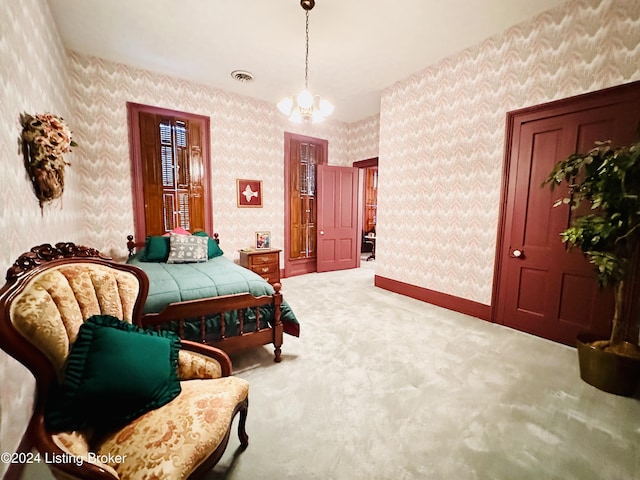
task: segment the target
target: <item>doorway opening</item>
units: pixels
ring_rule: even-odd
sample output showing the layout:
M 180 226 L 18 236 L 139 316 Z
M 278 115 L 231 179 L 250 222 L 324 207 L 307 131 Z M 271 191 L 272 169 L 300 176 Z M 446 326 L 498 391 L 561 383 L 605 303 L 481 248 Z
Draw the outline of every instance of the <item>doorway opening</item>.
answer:
M 361 261 L 366 262 L 375 260 L 377 213 L 378 170 L 378 157 L 368 159 L 359 161 L 353 163 L 354 167 L 359 168 L 360 174 L 360 184 L 362 203 L 363 207 L 361 213 L 361 239 L 359 249 Z

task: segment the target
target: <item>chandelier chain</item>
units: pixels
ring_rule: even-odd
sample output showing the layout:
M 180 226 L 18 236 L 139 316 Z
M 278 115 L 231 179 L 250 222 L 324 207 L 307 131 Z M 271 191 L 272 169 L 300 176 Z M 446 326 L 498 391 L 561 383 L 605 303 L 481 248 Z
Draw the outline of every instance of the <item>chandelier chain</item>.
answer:
M 305 66 L 304 89 L 299 93 L 291 95 L 282 99 L 277 105 L 279 110 L 288 117 L 290 121 L 298 123 L 307 122 L 316 123 L 324 121 L 326 117 L 332 113 L 334 109 L 333 105 L 327 100 L 317 95 L 313 95 L 309 90 L 308 84 L 309 70 L 309 33 L 310 27 L 309 12 L 315 4 L 315 0 L 300 0 L 300 4 L 305 11 Z
M 305 89 L 308 89 L 308 68 L 309 46 L 309 10 L 306 10 L 306 40 L 305 63 Z

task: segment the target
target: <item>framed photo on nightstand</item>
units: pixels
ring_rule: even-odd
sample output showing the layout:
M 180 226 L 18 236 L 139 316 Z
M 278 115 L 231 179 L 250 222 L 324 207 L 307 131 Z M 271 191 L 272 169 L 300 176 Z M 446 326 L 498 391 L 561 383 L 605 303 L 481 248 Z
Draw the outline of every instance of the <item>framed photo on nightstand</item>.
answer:
M 271 248 L 270 237 L 270 232 L 266 231 L 259 231 L 261 232 L 256 232 L 256 249 L 269 249 Z

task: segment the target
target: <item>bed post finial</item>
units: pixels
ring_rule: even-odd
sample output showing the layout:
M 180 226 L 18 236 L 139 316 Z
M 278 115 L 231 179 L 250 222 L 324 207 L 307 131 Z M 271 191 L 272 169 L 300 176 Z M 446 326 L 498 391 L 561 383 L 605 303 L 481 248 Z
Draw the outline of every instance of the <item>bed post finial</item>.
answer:
M 135 242 L 132 240 L 134 239 L 133 235 L 127 235 L 127 243 L 128 255 L 129 257 L 133 256 L 135 248 Z

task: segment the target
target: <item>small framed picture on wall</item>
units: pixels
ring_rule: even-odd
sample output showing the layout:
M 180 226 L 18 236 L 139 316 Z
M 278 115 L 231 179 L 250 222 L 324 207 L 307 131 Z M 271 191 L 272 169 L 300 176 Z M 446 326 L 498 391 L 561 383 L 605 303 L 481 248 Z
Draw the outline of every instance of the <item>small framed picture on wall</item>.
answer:
M 269 249 L 271 248 L 270 237 L 270 232 L 266 231 L 258 231 L 260 232 L 256 232 L 256 249 Z
M 237 207 L 263 207 L 262 194 L 262 180 L 255 180 L 237 179 Z

